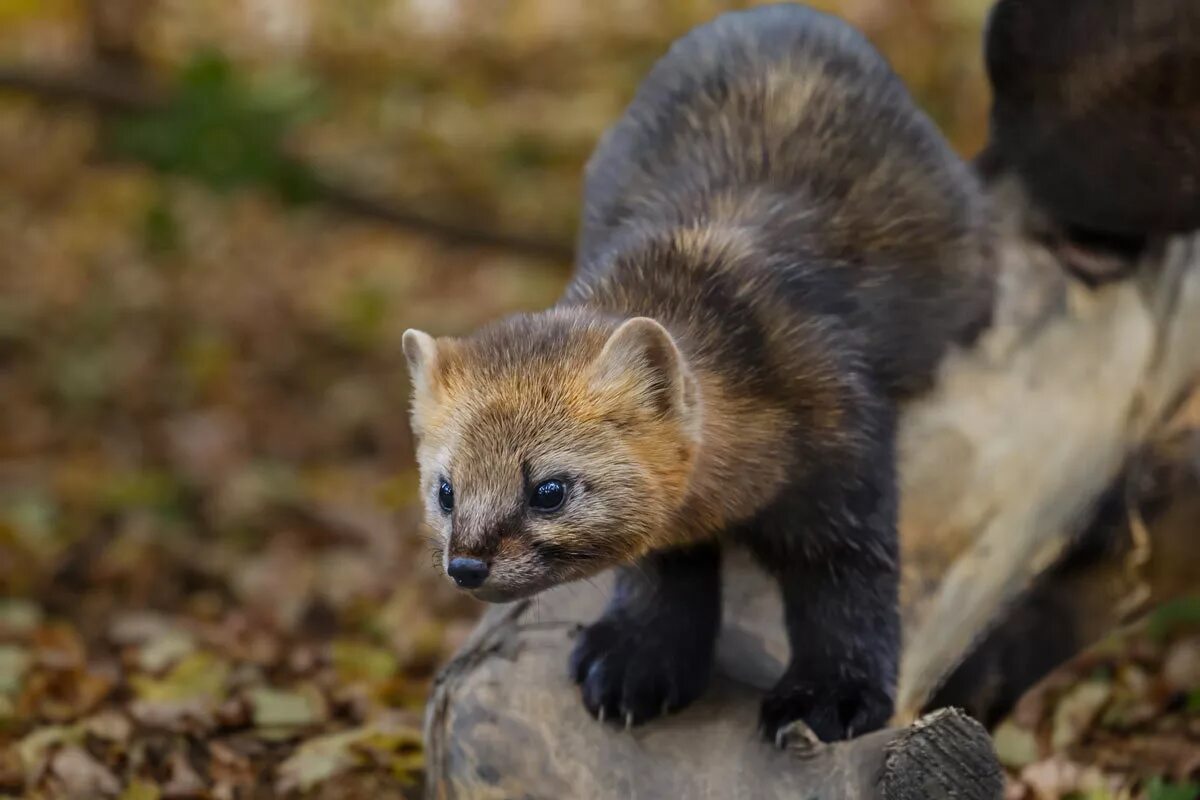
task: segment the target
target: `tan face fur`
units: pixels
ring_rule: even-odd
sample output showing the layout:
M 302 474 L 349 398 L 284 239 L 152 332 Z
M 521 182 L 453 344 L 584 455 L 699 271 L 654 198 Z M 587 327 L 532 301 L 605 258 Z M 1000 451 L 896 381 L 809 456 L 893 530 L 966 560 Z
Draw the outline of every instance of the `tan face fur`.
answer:
M 414 386 L 412 415 L 427 523 L 440 550 L 443 568 L 455 557 L 477 558 L 489 566 L 488 578 L 472 595 L 495 603 L 525 597 L 558 583 L 587 577 L 605 568 L 643 556 L 682 507 L 696 456 L 701 413 L 696 383 L 669 333 L 655 321 L 641 317 L 619 323 L 568 309 L 509 319 L 465 339 L 436 339 L 413 329 L 404 334 L 404 348 Z M 543 511 L 529 505 L 535 486 L 552 479 L 566 483 L 566 497 L 558 511 Z M 437 499 L 442 480 L 453 488 L 453 510 L 445 512 Z

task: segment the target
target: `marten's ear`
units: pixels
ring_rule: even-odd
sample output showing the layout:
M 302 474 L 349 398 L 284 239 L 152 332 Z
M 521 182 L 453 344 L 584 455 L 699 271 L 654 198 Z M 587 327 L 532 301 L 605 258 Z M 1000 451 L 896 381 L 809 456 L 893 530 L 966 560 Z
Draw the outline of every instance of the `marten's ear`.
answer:
M 986 62 L 994 97 L 989 145 L 984 160 L 989 171 L 1015 172 L 1039 206 L 1061 224 L 1101 234 L 1133 236 L 1200 228 L 1200 47 L 1200 3 L 1195 0 L 999 0 L 992 10 L 986 31 Z
M 431 336 L 421 330 L 407 329 L 403 335 L 402 344 L 415 394 L 419 398 L 427 398 L 431 396 L 435 383 L 438 355 L 437 341 Z
M 591 384 L 600 391 L 625 393 L 636 402 L 666 416 L 672 417 L 683 423 L 691 435 L 698 435 L 699 413 L 696 382 L 669 332 L 655 320 L 645 317 L 637 317 L 625 321 L 611 335 L 592 367 Z

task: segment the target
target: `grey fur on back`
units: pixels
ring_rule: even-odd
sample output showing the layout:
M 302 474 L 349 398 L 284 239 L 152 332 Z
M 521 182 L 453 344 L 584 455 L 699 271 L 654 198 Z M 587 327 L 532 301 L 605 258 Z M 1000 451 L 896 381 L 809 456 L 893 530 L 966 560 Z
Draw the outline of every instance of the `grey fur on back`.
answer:
M 588 165 L 578 258 L 580 281 L 607 270 L 613 254 L 634 239 L 668 229 L 712 226 L 754 231 L 762 251 L 762 268 L 779 271 L 780 289 L 795 298 L 804 313 L 833 315 L 855 335 L 887 384 L 900 389 L 919 387 L 943 353 L 946 343 L 986 318 L 989 296 L 982 255 L 984 209 L 973 174 L 955 155 L 885 61 L 858 32 L 837 18 L 789 3 L 724 15 L 678 40 L 645 79 L 623 117 L 605 135 Z

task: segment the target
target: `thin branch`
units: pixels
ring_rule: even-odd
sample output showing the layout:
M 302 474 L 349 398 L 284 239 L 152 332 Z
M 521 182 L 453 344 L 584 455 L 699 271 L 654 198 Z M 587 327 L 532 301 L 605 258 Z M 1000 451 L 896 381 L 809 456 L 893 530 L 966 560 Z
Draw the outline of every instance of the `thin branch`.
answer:
M 95 106 L 102 110 L 126 113 L 150 111 L 162 106 L 165 99 L 162 93 L 130 74 L 98 65 L 85 71 L 69 71 L 37 68 L 15 65 L 0 65 L 0 89 L 36 95 L 47 100 L 63 102 L 80 102 Z
M 451 220 L 439 219 L 399 205 L 387 199 L 369 194 L 359 188 L 339 183 L 321 174 L 319 170 L 293 154 L 284 154 L 313 176 L 312 188 L 315 200 L 348 215 L 377 221 L 456 245 L 506 250 L 541 259 L 570 262 L 574 256 L 572 243 L 536 234 L 512 233 L 475 227 Z M 30 94 L 49 101 L 85 103 L 105 112 L 125 114 L 153 111 L 166 105 L 169 97 L 164 91 L 128 73 L 99 66 L 85 70 L 66 71 L 15 65 L 0 65 L 0 89 Z
M 318 200 L 344 213 L 386 223 L 424 235 L 441 239 L 460 246 L 474 246 L 507 250 L 543 259 L 570 263 L 573 258 L 573 248 L 570 243 L 540 236 L 472 228 L 451 221 L 435 219 L 396 205 L 386 200 L 370 196 L 355 188 L 333 182 L 315 172 L 312 187 Z

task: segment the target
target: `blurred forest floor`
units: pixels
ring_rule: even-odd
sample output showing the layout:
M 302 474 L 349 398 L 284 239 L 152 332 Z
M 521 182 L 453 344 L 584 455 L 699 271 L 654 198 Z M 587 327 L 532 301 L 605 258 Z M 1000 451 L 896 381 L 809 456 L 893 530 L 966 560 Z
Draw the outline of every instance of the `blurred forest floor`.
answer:
M 0 0 L 0 87 L 0 149 L 0 796 L 157 798 L 402 797 L 420 794 L 422 704 L 433 674 L 463 639 L 480 609 L 448 588 L 419 533 L 400 333 L 408 326 L 455 334 L 501 314 L 550 304 L 567 278 L 583 161 L 667 41 L 732 4 L 707 1 L 467 0 Z M 1156 627 L 1063 673 L 1000 734 L 1016 797 L 1129 797 L 1137 789 L 1155 800 L 1194 799 L 1200 737 L 1200 620 L 1184 605 Z M 987 101 L 978 44 L 986 0 L 827 1 L 876 40 L 964 155 L 983 142 Z M 1146 750 L 1119 755 L 1131 734 Z

